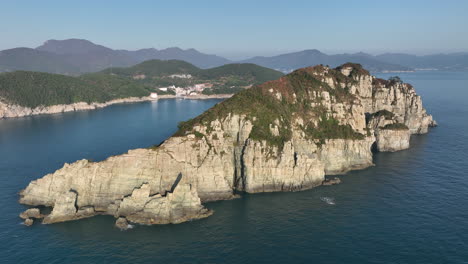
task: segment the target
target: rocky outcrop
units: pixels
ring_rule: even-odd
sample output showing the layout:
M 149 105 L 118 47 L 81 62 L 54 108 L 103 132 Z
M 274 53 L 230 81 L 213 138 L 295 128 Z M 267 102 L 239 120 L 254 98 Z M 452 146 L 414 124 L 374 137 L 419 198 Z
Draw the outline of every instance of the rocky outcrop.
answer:
M 29 226 L 31 226 L 34 222 L 34 220 L 29 218 L 24 220 L 24 225 Z
M 408 147 L 410 134 L 425 133 L 433 121 L 422 106 L 420 98 L 410 85 L 376 79 L 358 65 L 348 64 L 335 69 L 319 66 L 298 70 L 276 81 L 269 82 L 244 91 L 221 103 L 194 119 L 181 124 L 179 131 L 160 145 L 146 149 L 138 149 L 98 162 L 80 160 L 30 183 L 21 193 L 20 203 L 32 205 L 41 205 L 53 207 L 52 213 L 44 219 L 45 223 L 72 220 L 99 214 L 108 214 L 131 223 L 150 224 L 178 223 L 208 216 L 211 212 L 202 206 L 202 202 L 234 198 L 236 192 L 262 192 L 303 190 L 327 183 L 324 175 L 341 174 L 351 170 L 366 168 L 372 165 L 372 147 L 375 143 L 380 151 L 394 151 Z
M 393 113 L 386 110 L 381 110 L 368 116 L 369 121 L 367 126 L 374 131 L 376 138 L 375 146 L 377 151 L 384 152 L 393 152 L 409 148 L 411 132 L 409 128 L 404 124 L 398 122 L 396 117 Z
M 45 217 L 40 213 L 40 209 L 36 208 L 30 208 L 23 212 L 19 215 L 20 217 L 21 218 L 25 220 L 29 218 L 35 218 L 37 219 Z
M 179 178 L 171 190 L 162 195 L 161 193 L 152 194 L 150 184 L 146 183 L 137 188 L 134 188 L 130 195 L 125 195 L 119 199 L 115 199 L 111 203 L 104 201 L 100 202 L 96 200 L 92 205 L 83 205 L 77 200 L 79 192 L 73 189 L 57 194 L 53 204 L 53 209 L 51 213 L 44 218 L 43 223 L 48 224 L 79 219 L 92 216 L 98 214 L 108 214 L 113 215 L 118 218 L 123 218 L 134 223 L 145 224 L 158 224 L 179 223 L 189 220 L 203 218 L 209 216 L 212 212 L 201 205 L 201 201 L 196 190 L 191 184 L 181 183 Z M 98 207 L 105 202 L 106 207 Z M 86 188 L 76 188 L 81 191 Z M 113 190 L 102 190 L 104 192 Z M 86 197 L 86 195 L 82 195 L 79 197 Z M 96 195 L 103 195 L 101 192 Z M 28 203 L 24 199 L 22 202 Z M 39 202 L 36 199 L 35 203 Z
M 129 229 L 129 224 L 125 217 L 119 217 L 116 221 L 115 226 L 121 230 L 125 230 Z
M 40 213 L 40 209 L 36 208 L 30 208 L 23 212 L 18 216 L 23 219 L 24 219 L 23 225 L 30 226 L 34 223 L 34 219 L 39 219 L 44 217 L 45 216 Z
M 350 86 L 350 92 L 359 96 L 364 108 L 364 112 L 369 113 L 375 113 L 384 110 L 394 114 L 393 118 L 396 122 L 404 124 L 409 128 L 411 134 L 423 134 L 428 132 L 428 127 L 437 126 L 431 115 L 428 115 L 422 105 L 422 100 L 410 84 L 404 83 L 399 80 L 385 80 L 374 77 L 367 73 L 351 75 L 349 69 L 356 66 L 349 64 L 340 67 L 341 71 L 354 79 L 356 82 Z
M 376 146 L 378 151 L 383 152 L 393 152 L 401 150 L 408 149 L 410 144 L 410 138 L 411 134 L 408 128 L 398 129 L 386 128 L 388 129 L 378 129 L 376 133 Z

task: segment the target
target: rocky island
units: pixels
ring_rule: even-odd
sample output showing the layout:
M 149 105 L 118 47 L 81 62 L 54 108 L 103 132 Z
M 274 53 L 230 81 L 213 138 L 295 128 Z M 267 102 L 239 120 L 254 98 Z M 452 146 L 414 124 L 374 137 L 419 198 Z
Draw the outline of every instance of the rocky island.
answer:
M 101 214 L 115 216 L 118 226 L 125 227 L 126 223 L 153 224 L 177 223 L 209 216 L 212 212 L 202 206 L 204 202 L 234 198 L 237 193 L 249 193 L 304 190 L 324 184 L 325 175 L 334 175 L 371 166 L 373 151 L 396 151 L 408 148 L 411 134 L 424 134 L 436 123 L 423 107 L 421 99 L 410 84 L 406 84 L 395 78 L 388 80 L 379 79 L 372 76 L 358 64 L 347 63 L 334 69 L 324 66 L 317 66 L 300 69 L 273 81 L 269 81 L 242 91 L 213 107 L 194 119 L 181 123 L 177 132 L 159 145 L 145 149 L 136 149 L 100 162 L 80 160 L 30 183 L 20 194 L 20 203 L 38 207 L 53 207 L 52 212 L 45 216 L 37 212 L 46 224 L 79 219 Z

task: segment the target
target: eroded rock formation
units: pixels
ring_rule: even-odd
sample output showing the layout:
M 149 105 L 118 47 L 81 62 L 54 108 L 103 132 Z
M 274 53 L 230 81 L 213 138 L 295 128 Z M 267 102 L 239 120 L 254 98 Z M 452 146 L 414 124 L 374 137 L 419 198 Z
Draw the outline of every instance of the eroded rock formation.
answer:
M 409 147 L 409 134 L 427 133 L 429 126 L 436 124 L 422 106 L 421 98 L 417 95 L 411 85 L 392 80 L 388 81 L 375 78 L 358 64 L 346 64 L 335 69 L 321 66 L 300 69 L 275 81 L 268 82 L 244 91 L 217 105 L 198 117 L 183 123 L 176 134 L 165 141 L 161 145 L 146 149 L 136 149 L 100 162 L 78 161 L 30 183 L 21 193 L 20 202 L 29 205 L 41 205 L 53 207 L 52 213 L 44 219 L 44 223 L 72 220 L 99 214 L 108 214 L 132 223 L 152 224 L 178 223 L 207 216 L 212 213 L 202 206 L 202 202 L 233 198 L 236 191 L 253 193 L 260 192 L 303 190 L 323 184 L 325 175 L 345 173 L 350 170 L 365 168 L 372 165 L 372 147 L 375 143 L 379 151 L 395 151 Z

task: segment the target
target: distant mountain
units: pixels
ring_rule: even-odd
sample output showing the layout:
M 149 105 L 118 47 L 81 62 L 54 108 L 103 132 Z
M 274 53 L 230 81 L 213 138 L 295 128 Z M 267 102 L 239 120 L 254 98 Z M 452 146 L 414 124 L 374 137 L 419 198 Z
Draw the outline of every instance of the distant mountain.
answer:
M 417 69 L 423 69 L 446 70 L 468 70 L 468 53 L 435 54 L 433 55 L 418 56 L 414 55 L 398 53 L 387 53 L 380 55 L 376 56 L 377 60 L 384 61 L 390 63 L 398 63 L 398 64 Z
M 189 49 L 185 50 L 175 47 L 159 50 L 151 48 L 149 49 L 143 49 L 135 51 L 121 51 L 129 53 L 128 52 L 132 53 L 132 56 L 140 61 L 144 61 L 153 59 L 166 60 L 182 60 L 190 63 L 200 68 L 210 68 L 220 66 L 232 62 L 222 57 L 215 55 L 210 55 L 202 53 L 194 49 Z
M 226 64 L 222 66 L 217 67 L 203 70 L 197 74 L 199 77 L 205 79 L 221 79 L 230 77 L 237 76 L 250 82 L 249 84 L 259 84 L 263 83 L 267 81 L 275 80 L 283 76 L 283 73 L 272 69 L 249 63 L 232 63 L 230 64 Z
M 149 60 L 127 68 L 111 68 L 100 71 L 103 73 L 146 80 L 152 82 L 156 82 L 162 78 L 166 78 L 175 79 L 169 75 L 174 75 L 189 74 L 193 77 L 188 78 L 192 81 L 199 80 L 197 81 L 220 79 L 232 77 L 247 79 L 253 84 L 259 84 L 271 80 L 277 79 L 283 75 L 281 72 L 268 68 L 253 64 L 247 63 L 239 63 L 227 64 L 217 67 L 206 69 L 199 68 L 185 61 L 177 60 Z M 138 75 L 144 75 L 144 78 L 137 78 Z
M 234 62 L 216 55 L 205 54 L 193 49 L 182 49 L 175 47 L 160 50 L 152 48 L 142 49 L 134 51 L 124 50 L 116 50 L 81 39 L 68 39 L 66 40 L 49 40 L 35 49 L 29 48 L 18 48 L 0 51 L 0 72 L 5 72 L 19 70 L 35 71 L 73 75 L 100 71 L 110 67 L 129 67 L 148 60 L 183 60 L 203 69 L 221 66 Z M 433 55 L 421 56 L 406 54 L 388 53 L 375 56 L 366 53 L 342 54 L 329 55 L 314 49 L 300 51 L 268 57 L 254 57 L 237 63 L 251 63 L 286 72 L 305 67 L 320 64 L 335 67 L 347 62 L 359 63 L 372 72 L 395 71 L 408 71 L 416 69 L 455 70 L 468 70 L 468 53 L 437 54 Z
M 79 68 L 69 63 L 60 56 L 52 53 L 28 48 L 16 48 L 0 51 L 0 72 L 6 72 L 19 70 L 36 71 L 55 73 L 71 74 L 79 72 Z
M 187 62 L 178 60 L 168 60 L 166 61 L 154 59 L 155 60 L 149 60 L 127 68 L 121 67 L 115 67 L 106 69 L 100 72 L 103 73 L 128 77 L 132 77 L 136 75 L 145 75 L 145 78 L 157 78 L 168 75 L 177 74 L 194 74 L 199 72 L 201 69 Z
M 114 50 L 103 46 L 95 44 L 87 40 L 79 39 L 69 39 L 65 40 L 48 40 L 42 45 L 36 48 L 36 50 L 45 51 L 56 54 L 65 55 L 94 53 L 99 54 L 99 53 L 104 54 L 111 54 Z
M 449 70 L 468 70 L 468 53 L 435 54 L 433 55 L 419 56 L 407 54 L 395 53 L 388 53 L 375 56 L 364 53 L 344 54 L 328 55 L 317 50 L 313 49 L 290 53 L 269 57 L 254 57 L 241 62 L 252 63 L 266 67 L 279 70 L 285 72 L 289 72 L 296 69 L 313 65 L 321 64 L 335 67 L 344 63 L 349 62 L 359 63 L 369 70 L 374 72 L 395 71 L 408 71 L 418 69 Z
M 231 61 L 218 56 L 205 54 L 193 49 L 184 50 L 179 48 L 170 48 L 161 50 L 153 49 L 143 49 L 135 51 L 121 50 L 115 50 L 81 39 L 68 39 L 66 40 L 49 40 L 35 49 L 27 48 L 22 48 L 0 51 L 0 71 L 28 70 L 55 73 L 75 75 L 91 72 L 99 71 L 112 66 L 119 67 L 128 67 L 147 60 L 156 59 L 166 60 L 175 59 L 187 61 L 201 68 L 209 68 L 223 65 Z
M 60 56 L 64 62 L 73 65 L 78 68 L 78 74 L 98 71 L 113 65 L 117 66 L 126 67 L 139 63 L 140 61 L 129 54 L 125 54 L 100 45 L 97 45 L 87 40 L 75 39 L 69 39 L 67 40 L 48 40 L 42 45 L 36 48 L 36 50 L 48 52 Z
M 347 54 L 327 55 L 315 49 L 311 50 L 307 50 L 285 54 L 269 57 L 256 57 L 242 61 L 245 63 L 252 63 L 286 72 L 289 72 L 296 69 L 315 65 L 319 64 L 328 65 L 332 67 L 336 67 L 347 62 L 352 62 L 359 63 L 371 71 L 406 71 L 411 70 L 411 68 L 393 63 L 384 62 L 377 59 L 371 55 L 363 53 Z

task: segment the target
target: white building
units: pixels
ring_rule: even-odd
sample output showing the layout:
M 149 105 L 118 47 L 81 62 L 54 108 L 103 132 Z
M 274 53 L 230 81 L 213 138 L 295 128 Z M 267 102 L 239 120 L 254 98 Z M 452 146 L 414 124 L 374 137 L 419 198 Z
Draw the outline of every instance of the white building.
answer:
M 167 92 L 169 89 L 175 89 L 177 88 L 173 85 L 172 85 L 168 87 L 163 87 L 157 88 L 161 91 Z
M 173 78 L 179 78 L 188 79 L 192 78 L 192 75 L 190 74 L 173 74 L 168 77 Z
M 175 90 L 176 96 L 184 96 L 188 94 L 189 90 L 183 89 L 185 88 L 176 87 Z

